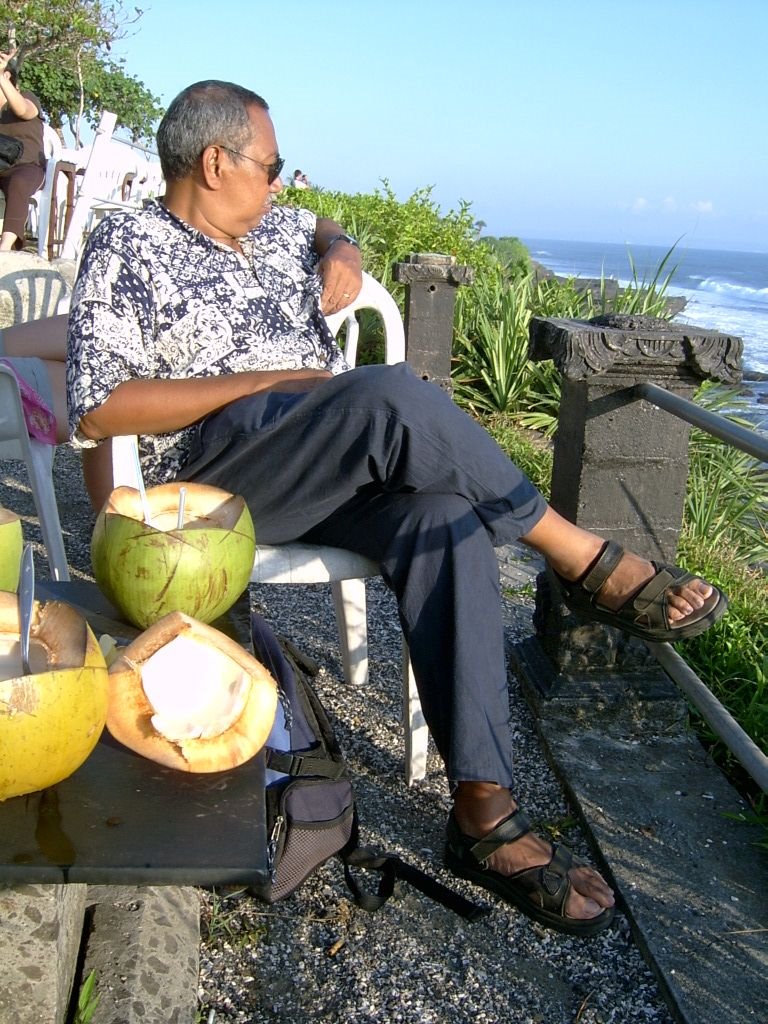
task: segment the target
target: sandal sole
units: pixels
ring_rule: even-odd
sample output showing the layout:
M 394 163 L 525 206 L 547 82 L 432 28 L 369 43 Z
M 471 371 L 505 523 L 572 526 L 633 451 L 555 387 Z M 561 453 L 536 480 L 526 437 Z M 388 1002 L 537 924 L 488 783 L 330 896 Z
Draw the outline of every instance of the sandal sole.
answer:
M 622 631 L 632 636 L 651 643 L 674 643 L 681 640 L 690 639 L 703 633 L 718 621 L 726 612 L 728 605 L 727 597 L 720 591 L 718 603 L 704 615 L 689 624 L 667 630 L 660 629 L 656 630 L 634 624 L 621 618 L 620 614 L 594 606 L 581 607 L 578 602 L 564 596 L 564 602 L 572 613 L 586 620 L 596 621 Z

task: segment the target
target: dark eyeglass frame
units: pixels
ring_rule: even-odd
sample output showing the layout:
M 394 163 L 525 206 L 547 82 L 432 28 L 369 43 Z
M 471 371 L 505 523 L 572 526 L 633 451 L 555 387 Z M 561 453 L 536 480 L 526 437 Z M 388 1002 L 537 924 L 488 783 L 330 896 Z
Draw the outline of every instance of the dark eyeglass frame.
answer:
M 279 177 L 286 161 L 279 156 L 272 163 L 266 164 L 223 144 L 219 144 L 219 148 L 223 149 L 232 154 L 246 159 L 260 166 L 267 174 L 267 180 L 270 185 Z

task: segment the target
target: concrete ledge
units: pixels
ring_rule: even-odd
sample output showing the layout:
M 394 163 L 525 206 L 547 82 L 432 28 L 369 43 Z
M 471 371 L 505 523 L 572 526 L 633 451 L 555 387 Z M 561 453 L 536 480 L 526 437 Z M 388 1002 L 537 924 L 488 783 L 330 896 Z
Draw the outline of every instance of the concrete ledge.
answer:
M 645 723 L 638 719 L 636 704 L 612 701 L 610 725 L 604 707 L 595 721 L 590 716 L 590 700 L 559 699 L 543 700 L 525 672 L 526 659 L 513 649 L 512 656 L 535 715 L 546 752 L 613 879 L 633 931 L 677 1019 L 689 1024 L 764 1022 L 768 1016 L 768 854 L 754 845 L 755 831 L 728 818 L 747 810 L 746 804 L 709 760 L 694 733 L 677 727 L 667 734 L 656 725 L 676 719 L 668 710 L 650 711 Z M 622 680 L 606 675 L 607 690 L 615 692 Z
M 25 885 L 0 888 L 0 1023 L 5 1024 L 59 1024 L 65 1020 L 81 941 L 86 898 L 86 885 Z
M 91 1024 L 144 1024 L 161 1021 L 165 1024 L 194 1024 L 196 1016 L 200 934 L 199 929 L 200 904 L 196 891 L 189 887 L 129 887 L 89 886 L 88 890 L 89 924 L 83 970 L 84 979 L 95 969 L 99 1001 Z

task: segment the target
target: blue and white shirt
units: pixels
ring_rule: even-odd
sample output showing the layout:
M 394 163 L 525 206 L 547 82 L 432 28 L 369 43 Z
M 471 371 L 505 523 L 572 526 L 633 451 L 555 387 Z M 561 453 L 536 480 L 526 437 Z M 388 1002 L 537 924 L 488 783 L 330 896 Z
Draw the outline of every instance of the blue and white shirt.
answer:
M 77 278 L 69 320 L 67 374 L 70 434 L 75 445 L 92 446 L 77 430 L 81 417 L 104 403 L 119 384 L 132 379 L 202 377 L 256 370 L 320 368 L 336 373 L 349 369 L 319 310 L 322 282 L 315 269 L 319 258 L 313 248 L 316 218 L 310 211 L 274 206 L 256 229 L 240 240 L 243 255 L 189 226 L 156 201 L 141 211 L 117 212 L 105 219 L 88 238 Z M 148 485 L 172 480 L 186 459 L 194 426 L 170 433 L 140 437 L 141 462 Z

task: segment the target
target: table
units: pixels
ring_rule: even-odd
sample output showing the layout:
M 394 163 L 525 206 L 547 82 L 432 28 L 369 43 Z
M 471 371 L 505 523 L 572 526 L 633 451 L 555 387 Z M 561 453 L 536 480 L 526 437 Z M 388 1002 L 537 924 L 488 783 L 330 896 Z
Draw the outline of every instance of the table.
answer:
M 260 755 L 235 770 L 210 774 L 190 774 L 164 768 L 124 748 L 105 731 L 92 754 L 73 776 L 46 790 L 0 803 L 0 882 L 9 884 L 50 883 L 217 885 L 256 885 L 268 880 L 264 790 L 264 758 Z M 123 622 L 93 584 L 80 582 L 37 582 L 37 596 L 42 600 L 63 599 L 83 612 L 98 636 L 104 632 L 128 640 L 139 631 Z M 242 641 L 248 619 L 247 594 L 228 616 L 213 624 Z

